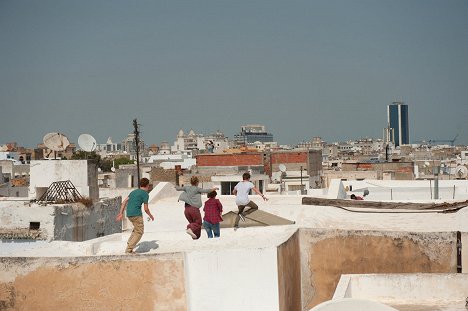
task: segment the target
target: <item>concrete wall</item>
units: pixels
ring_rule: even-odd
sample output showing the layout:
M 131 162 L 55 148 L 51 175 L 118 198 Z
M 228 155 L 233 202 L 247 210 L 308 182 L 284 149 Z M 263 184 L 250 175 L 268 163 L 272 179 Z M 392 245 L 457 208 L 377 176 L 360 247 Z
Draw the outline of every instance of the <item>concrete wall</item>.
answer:
M 40 222 L 40 229 L 36 232 L 35 237 L 38 239 L 53 239 L 54 231 L 54 221 L 55 207 L 53 206 L 24 205 L 24 203 L 19 204 L 11 202 L 7 203 L 6 202 L 0 206 L 0 220 L 2 232 L 5 236 L 9 236 L 23 239 L 30 234 L 29 230 L 31 222 Z
M 445 274 L 437 273 L 418 273 L 414 274 L 367 274 L 343 275 L 340 279 L 339 290 L 336 291 L 333 299 L 344 298 L 355 298 L 375 300 L 388 304 L 415 302 L 418 304 L 424 304 L 435 303 L 443 301 L 464 301 L 467 295 L 468 289 L 468 278 L 466 274 L 449 273 Z
M 352 186 L 353 191 L 359 192 L 367 189 L 371 192 L 366 198 L 366 200 L 378 201 L 381 200 L 431 200 L 431 193 L 434 198 L 434 181 L 428 180 L 396 181 L 398 180 L 373 180 L 368 179 L 361 181 L 343 181 L 344 186 Z M 439 199 L 444 200 L 468 200 L 468 180 L 439 180 Z
M 12 187 L 10 182 L 7 186 L 3 187 L 0 188 L 0 196 L 7 197 L 17 197 L 28 198 L 28 194 L 29 188 L 28 186 Z
M 93 206 L 87 207 L 80 204 L 57 206 L 55 207 L 54 228 L 54 240 L 75 241 L 83 241 L 97 238 L 99 237 L 122 232 L 122 227 L 120 222 L 116 222 L 115 218 L 118 213 L 122 201 L 120 196 L 116 198 L 107 200 L 103 202 L 94 203 Z
M 416 273 L 420 272 L 437 273 L 443 273 L 456 272 L 456 232 L 438 233 L 422 233 L 358 231 L 328 230 L 300 229 L 300 240 L 302 283 L 302 310 L 307 310 L 324 301 L 331 299 L 339 280 L 341 274 L 370 273 Z
M 377 171 L 379 175 L 378 179 L 382 179 L 382 175 L 384 171 L 392 171 L 396 180 L 410 180 L 414 179 L 414 162 L 386 162 L 380 163 L 342 163 L 342 171 Z
M 73 259 L 61 258 L 0 258 L 0 310 L 138 310 L 183 311 L 187 310 L 183 259 L 182 255 L 169 254 L 167 255 L 115 256 L 103 257 L 78 257 Z
M 17 237 L 23 239 L 30 236 L 36 239 L 54 240 L 81 241 L 92 239 L 102 236 L 122 232 L 121 224 L 115 221 L 121 202 L 121 197 L 116 198 L 94 203 L 92 207 L 86 207 L 80 203 L 63 205 L 49 205 L 45 206 L 34 204 L 29 204 L 25 206 L 23 202 L 17 203 L 3 203 L 0 207 L 1 234 L 5 236 Z M 39 230 L 29 230 L 31 221 L 39 223 Z
M 136 165 L 135 167 L 127 168 L 120 168 L 116 170 L 115 179 L 117 189 L 118 188 L 134 188 L 138 187 L 138 181 Z M 140 178 L 143 177 L 142 175 Z
M 194 311 L 219 310 L 231 310 L 256 311 L 260 310 L 279 311 L 278 302 L 277 251 L 275 247 L 256 249 L 228 249 L 220 251 L 213 250 L 199 251 L 186 253 L 186 276 L 188 292 L 189 310 Z
M 299 244 L 299 233 L 297 230 L 289 239 L 278 247 L 277 257 L 278 263 L 278 278 L 279 300 L 279 311 L 298 311 L 302 310 L 301 301 L 301 270 Z
M 41 160 L 37 161 L 31 161 L 30 176 L 30 184 L 29 199 L 38 199 L 53 182 L 70 180 L 82 196 L 92 199 L 94 201 L 99 199 L 99 192 L 97 182 L 97 169 L 96 164 L 91 161 L 83 160 Z
M 324 171 L 323 174 L 323 178 L 324 182 L 323 187 L 329 187 L 331 183 L 331 180 L 336 179 L 344 179 L 349 180 L 366 179 L 375 180 L 379 177 L 376 171 L 332 171 L 328 170 L 330 171 Z

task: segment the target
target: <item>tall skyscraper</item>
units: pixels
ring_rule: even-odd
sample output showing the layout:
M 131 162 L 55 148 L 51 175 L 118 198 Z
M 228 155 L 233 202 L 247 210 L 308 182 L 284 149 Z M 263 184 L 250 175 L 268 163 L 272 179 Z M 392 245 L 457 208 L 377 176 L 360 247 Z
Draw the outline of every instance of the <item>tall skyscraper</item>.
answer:
M 395 146 L 398 146 L 410 143 L 409 138 L 409 125 L 408 110 L 408 106 L 402 102 L 393 102 L 392 104 L 388 105 L 387 110 L 388 116 L 388 120 L 389 140 L 394 143 Z

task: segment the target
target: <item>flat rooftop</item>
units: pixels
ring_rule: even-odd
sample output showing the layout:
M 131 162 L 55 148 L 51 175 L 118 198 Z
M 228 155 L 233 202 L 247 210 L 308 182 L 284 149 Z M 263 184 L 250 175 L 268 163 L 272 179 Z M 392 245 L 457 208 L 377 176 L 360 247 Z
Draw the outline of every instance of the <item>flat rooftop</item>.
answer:
M 337 207 L 325 206 L 301 205 L 303 195 L 268 195 L 269 201 L 265 202 L 258 196 L 254 195 L 250 198 L 259 205 L 260 210 L 294 221 L 294 225 L 241 228 L 236 232 L 231 228 L 221 229 L 221 239 L 208 239 L 203 229 L 201 239 L 193 241 L 185 232 L 187 222 L 183 213 L 183 203 L 177 201 L 177 196 L 163 198 L 149 205 L 155 218 L 154 222 L 148 221 L 144 216 L 145 226 L 145 233 L 140 243 L 140 253 L 159 253 L 188 252 L 202 249 L 257 248 L 278 245 L 285 241 L 299 228 L 386 231 L 430 232 L 468 231 L 468 209 L 464 208 L 454 213 L 440 213 L 436 211 L 423 211 L 380 210 L 352 208 L 342 209 Z M 55 241 L 51 242 L 38 241 L 33 243 L 25 241 L 21 242 L 4 242 L 0 248 L 0 256 L 28 257 L 83 256 L 118 255 L 123 254 L 130 231 L 125 231 L 120 234 L 116 234 L 82 242 Z M 237 210 L 234 196 L 224 196 L 218 196 L 223 205 L 224 213 Z M 14 205 L 24 205 L 24 202 L 13 202 Z M 11 204 L 3 200 L 0 205 Z M 39 206 L 30 208 L 42 208 Z

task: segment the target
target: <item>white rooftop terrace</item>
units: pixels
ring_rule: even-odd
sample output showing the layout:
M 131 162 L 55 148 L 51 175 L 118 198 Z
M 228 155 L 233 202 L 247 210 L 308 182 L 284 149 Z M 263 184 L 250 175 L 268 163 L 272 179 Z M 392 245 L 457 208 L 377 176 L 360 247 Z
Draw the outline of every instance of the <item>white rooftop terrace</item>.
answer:
M 280 244 L 299 228 L 358 230 L 404 231 L 415 232 L 429 232 L 468 231 L 468 209 L 462 209 L 455 213 L 439 213 L 435 211 L 420 211 L 347 208 L 347 210 L 329 206 L 320 206 L 302 205 L 302 195 L 268 195 L 269 201 L 265 202 L 258 196 L 252 194 L 251 199 L 257 203 L 260 210 L 294 221 L 295 225 L 241 228 L 236 232 L 231 228 L 222 228 L 220 239 L 208 239 L 203 229 L 201 239 L 194 241 L 185 232 L 187 221 L 184 216 L 183 202 L 177 202 L 178 194 L 170 184 L 162 183 L 154 191 L 159 193 L 151 193 L 149 206 L 156 220 L 151 222 L 144 216 L 145 232 L 140 243 L 140 252 L 155 253 L 188 252 L 192 250 L 231 248 L 255 248 Z M 123 254 L 131 229 L 122 233 L 82 242 L 66 242 L 62 241 L 26 243 L 3 243 L 0 249 L 0 256 L 89 256 L 119 254 Z M 237 210 L 234 196 L 227 196 L 217 195 L 224 207 L 224 213 Z M 418 202 L 434 202 L 430 200 L 418 200 Z

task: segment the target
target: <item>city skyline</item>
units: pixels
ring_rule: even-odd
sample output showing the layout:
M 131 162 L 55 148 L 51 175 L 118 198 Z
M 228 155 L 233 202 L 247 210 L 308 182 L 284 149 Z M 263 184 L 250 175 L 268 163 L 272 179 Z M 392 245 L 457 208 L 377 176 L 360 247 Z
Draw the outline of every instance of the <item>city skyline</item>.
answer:
M 458 134 L 456 144 L 468 145 L 468 87 L 468 40 L 466 35 L 468 6 L 467 1 L 396 1 L 388 2 L 362 1 L 297 1 L 286 3 L 279 1 L 264 1 L 221 3 L 213 1 L 193 2 L 160 2 L 90 1 L 70 2 L 46 0 L 41 2 L 25 1 L 3 1 L 0 5 L 0 39 L 3 43 L 0 52 L 0 100 L 2 111 L 0 115 L 0 143 L 14 142 L 33 148 L 47 132 L 62 132 L 74 143 L 82 132 L 92 134 L 98 142 L 105 142 L 110 135 L 115 141 L 125 138 L 132 129 L 132 120 L 136 117 L 141 124 L 142 137 L 148 145 L 173 140 L 180 128 L 206 134 L 220 130 L 232 138 L 243 124 L 263 124 L 278 143 L 293 145 L 319 136 L 329 142 L 367 137 L 380 138 L 387 123 L 386 106 L 395 101 L 403 101 L 410 108 L 411 142 L 422 140 L 451 140 Z

